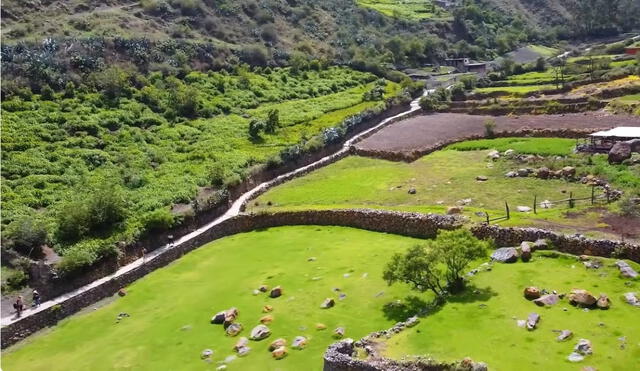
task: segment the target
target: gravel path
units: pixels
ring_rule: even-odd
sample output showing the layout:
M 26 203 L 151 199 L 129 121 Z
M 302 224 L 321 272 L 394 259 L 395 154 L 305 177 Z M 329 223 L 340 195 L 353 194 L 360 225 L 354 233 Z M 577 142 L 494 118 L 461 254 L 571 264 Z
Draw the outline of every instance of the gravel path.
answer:
M 574 114 L 553 115 L 491 116 L 472 115 L 449 113 L 442 113 L 418 116 L 399 122 L 383 129 L 366 139 L 356 144 L 356 148 L 367 151 L 378 151 L 404 153 L 410 153 L 414 151 L 425 151 L 440 144 L 460 140 L 473 135 L 480 136 L 484 134 L 484 122 L 489 119 L 495 120 L 496 124 L 495 132 L 513 131 L 526 128 L 539 129 L 606 129 L 618 126 L 640 126 L 640 117 L 623 115 L 613 115 L 602 112 L 591 112 Z

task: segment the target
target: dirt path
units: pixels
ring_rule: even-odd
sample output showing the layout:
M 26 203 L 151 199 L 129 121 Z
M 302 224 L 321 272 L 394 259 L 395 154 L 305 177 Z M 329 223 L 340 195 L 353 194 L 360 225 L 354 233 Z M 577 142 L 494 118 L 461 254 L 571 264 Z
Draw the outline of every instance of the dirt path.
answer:
M 495 132 L 509 132 L 526 128 L 535 129 L 606 129 L 618 126 L 640 126 L 640 117 L 623 115 L 613 115 L 602 112 L 590 112 L 575 114 L 553 115 L 492 116 L 471 115 L 450 113 L 442 113 L 418 116 L 399 122 L 380 131 L 357 144 L 356 148 L 360 150 L 405 153 L 409 154 L 415 151 L 423 152 L 442 144 L 461 140 L 467 137 L 484 135 L 484 122 L 489 119 L 495 120 L 496 125 Z

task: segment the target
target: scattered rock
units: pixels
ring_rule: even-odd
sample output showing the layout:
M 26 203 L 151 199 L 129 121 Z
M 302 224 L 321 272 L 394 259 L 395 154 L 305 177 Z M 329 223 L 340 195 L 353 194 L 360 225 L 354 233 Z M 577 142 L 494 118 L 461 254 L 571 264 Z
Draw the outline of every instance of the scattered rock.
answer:
M 240 357 L 247 355 L 251 350 L 252 349 L 248 346 L 243 346 L 237 350 L 238 356 L 242 356 Z
M 308 341 L 306 337 L 302 336 L 296 336 L 292 344 L 292 348 L 297 349 L 302 349 L 307 346 Z
M 269 315 L 266 315 L 260 318 L 260 323 L 265 324 L 270 324 L 273 320 L 273 316 Z
M 316 261 L 318 259 L 315 257 L 309 257 L 307 260 L 307 261 L 312 262 Z
M 447 211 L 447 215 L 461 214 L 463 209 L 461 208 L 463 207 L 455 206 L 450 206 L 452 207 L 448 207 Z
M 333 336 L 337 338 L 341 338 L 345 335 L 345 331 L 344 327 L 339 327 L 335 329 L 333 333 Z
M 575 167 L 567 166 L 562 168 L 562 173 L 561 173 L 563 177 L 571 178 L 575 176 L 576 172 L 576 171 Z
M 462 205 L 462 206 L 471 204 L 472 200 L 471 198 L 465 198 L 467 199 L 463 199 L 456 202 L 458 205 Z
M 261 285 L 258 290 L 259 290 L 259 291 L 264 293 L 268 291 L 268 286 L 264 285 Z
M 491 259 L 499 262 L 506 263 L 513 263 L 517 261 L 518 257 L 518 253 L 516 249 L 512 247 L 502 247 L 504 248 L 499 248 L 494 251 L 491 255 Z
M 532 208 L 527 206 L 517 206 L 516 209 L 519 212 L 528 212 L 532 211 Z
M 281 296 L 283 292 L 281 287 L 280 286 L 276 286 L 271 290 L 270 295 L 271 298 L 277 298 Z
M 608 159 L 609 163 L 614 164 L 618 164 L 631 157 L 631 146 L 629 142 L 616 142 L 608 153 Z
M 241 324 L 237 323 L 231 323 L 226 329 L 226 334 L 233 337 L 238 335 L 242 330 L 243 328 Z
M 486 176 L 479 175 L 481 176 L 476 176 L 476 181 L 480 181 L 483 182 L 488 180 L 488 177 Z
M 548 200 L 545 200 L 541 202 L 540 205 L 543 209 L 549 209 L 553 206 L 552 202 Z
M 504 152 L 504 156 L 510 157 L 514 155 L 515 155 L 515 150 L 511 149 L 509 149 Z
M 574 352 L 583 355 L 587 355 L 592 354 L 592 345 L 590 341 L 586 339 L 580 339 L 579 341 L 574 348 Z
M 542 167 L 536 170 L 536 177 L 541 179 L 545 179 L 549 178 L 550 173 L 550 169 L 546 167 Z
M 324 300 L 320 307 L 323 309 L 327 309 L 333 307 L 335 304 L 335 300 L 332 298 L 328 298 Z
M 405 321 L 405 326 L 408 327 L 412 327 L 418 324 L 419 323 L 419 319 L 417 316 L 413 316 L 409 318 L 408 318 L 406 322 Z
M 222 324 L 224 323 L 225 315 L 225 311 L 223 311 L 216 313 L 211 319 L 211 324 Z
M 639 299 L 635 292 L 629 292 L 624 294 L 625 301 L 629 304 L 638 307 L 640 307 L 640 297 Z
M 412 194 L 412 195 L 417 193 L 416 189 L 415 188 L 411 188 L 408 190 L 408 194 Z
M 262 312 L 264 313 L 268 313 L 272 311 L 273 311 L 273 307 L 269 305 L 264 305 L 266 306 L 263 306 Z
M 602 267 L 603 265 L 602 261 L 599 259 L 594 259 L 586 261 L 583 262 L 584 266 L 588 269 L 598 269 Z
M 523 262 L 527 262 L 531 260 L 532 254 L 532 248 L 530 243 L 525 241 L 521 243 L 520 249 L 521 259 Z
M 558 336 L 557 339 L 559 341 L 565 341 L 569 339 L 573 336 L 573 332 L 569 330 L 562 330 Z
M 249 342 L 248 338 L 244 337 L 241 337 L 236 343 L 233 350 L 238 351 L 240 348 L 248 346 Z
M 266 338 L 270 336 L 271 332 L 269 328 L 267 326 L 263 325 L 259 325 L 252 329 L 250 336 L 250 339 L 258 341 Z
M 554 294 L 546 294 L 548 295 L 544 295 L 537 299 L 533 300 L 534 303 L 539 306 L 550 306 L 554 305 L 558 303 L 560 299 L 558 295 Z
M 283 338 L 281 338 L 274 340 L 269 346 L 269 351 L 272 351 L 278 348 L 286 346 L 287 341 Z
M 273 358 L 277 359 L 277 360 L 285 358 L 287 356 L 288 352 L 286 348 L 286 347 L 283 346 L 273 350 L 272 353 Z
M 201 358 L 204 359 L 210 358 L 213 354 L 213 350 L 209 349 L 206 349 L 201 352 Z
M 523 328 L 526 326 L 527 321 L 525 320 L 517 320 L 516 323 L 518 327 Z
M 615 264 L 619 269 L 622 276 L 626 278 L 635 278 L 639 275 L 627 262 L 620 260 L 621 261 L 616 261 Z
M 500 154 L 499 151 L 495 150 L 492 150 L 487 154 L 487 158 L 489 158 L 493 160 L 498 159 L 500 158 Z
M 537 325 L 540 320 L 540 316 L 536 313 L 530 313 L 528 317 L 526 323 L 527 330 L 531 331 L 535 329 Z
M 572 352 L 568 357 L 567 359 L 571 362 L 580 362 L 584 360 L 584 356 L 578 353 Z
M 119 289 L 118 291 L 118 295 L 121 297 L 123 297 L 127 295 L 127 291 L 124 289 Z
M 573 289 L 569 295 L 569 302 L 573 305 L 588 307 L 592 306 L 596 304 L 597 300 L 591 293 L 586 290 L 578 289 Z
M 512 178 L 517 177 L 518 175 L 518 173 L 514 171 L 510 171 L 506 173 L 505 172 L 505 177 Z
M 517 176 L 520 177 L 528 177 L 528 176 L 530 173 L 531 172 L 530 169 L 524 168 L 522 168 L 517 170 Z
M 529 300 L 531 300 L 539 298 L 541 295 L 540 289 L 536 287 L 528 287 L 524 289 L 524 297 Z
M 327 326 L 321 323 L 317 323 L 315 326 L 317 330 L 324 330 L 328 327 Z
M 225 312 L 225 316 L 223 324 L 226 328 L 228 326 L 236 320 L 238 315 L 238 310 L 235 308 L 231 308 L 226 311 Z
M 344 300 L 347 296 L 346 294 L 342 293 L 340 295 L 339 293 L 339 298 L 337 299 L 341 300 Z
M 607 295 L 603 294 L 600 294 L 599 298 L 597 300 L 596 304 L 598 308 L 603 309 L 609 309 L 610 307 L 610 300 Z
M 539 239 L 534 242 L 534 250 L 544 250 L 548 249 L 548 244 L 546 240 L 544 239 Z

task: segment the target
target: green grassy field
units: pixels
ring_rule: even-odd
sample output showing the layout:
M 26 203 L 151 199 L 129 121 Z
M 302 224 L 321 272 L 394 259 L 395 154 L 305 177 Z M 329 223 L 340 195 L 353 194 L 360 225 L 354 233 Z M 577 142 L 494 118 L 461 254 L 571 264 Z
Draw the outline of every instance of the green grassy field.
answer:
M 523 94 L 536 91 L 552 90 L 557 88 L 556 85 L 548 84 L 543 84 L 539 85 L 528 85 L 516 86 L 494 87 L 478 88 L 474 90 L 474 92 L 481 93 L 489 93 L 498 91 L 510 93 L 514 93 Z
M 588 270 L 574 258 L 545 258 L 538 251 L 530 263 L 495 264 L 491 272 L 482 272 L 471 279 L 471 288 L 462 295 L 453 298 L 439 310 L 429 314 L 415 327 L 392 337 L 381 348 L 386 356 L 399 358 L 407 354 L 426 355 L 437 359 L 451 361 L 467 356 L 477 361 L 485 361 L 491 370 L 512 370 L 517 365 L 518 370 L 578 370 L 585 366 L 593 366 L 599 370 L 630 370 L 640 368 L 640 332 L 639 309 L 625 303 L 622 298 L 623 293 L 640 289 L 639 280 L 630 281 L 620 278 L 617 269 L 610 267 L 612 260 L 607 260 L 604 267 L 598 270 Z M 612 301 L 611 309 L 585 311 L 571 306 L 566 299 L 551 307 L 541 308 L 523 298 L 523 289 L 528 286 L 535 286 L 566 293 L 575 288 L 587 289 L 595 295 L 606 293 Z M 567 358 L 580 338 L 586 338 L 593 343 L 593 353 L 580 363 L 570 363 Z M 529 331 L 516 325 L 516 319 L 526 319 L 528 314 L 534 312 L 540 314 L 541 320 L 536 330 Z M 574 332 L 573 338 L 565 342 L 556 341 L 558 334 L 551 331 L 568 329 Z M 472 290 L 479 290 L 476 295 Z
M 538 154 L 544 156 L 556 155 L 557 156 L 565 156 L 573 153 L 577 141 L 573 139 L 563 139 L 559 138 L 551 140 L 547 138 L 514 138 L 510 137 L 507 138 L 471 140 L 453 144 L 447 148 L 458 150 L 479 150 L 494 149 L 502 152 L 507 150 L 512 149 L 519 153 L 528 154 Z
M 437 18 L 446 18 L 451 16 L 440 8 L 435 6 L 431 0 L 357 0 L 358 5 L 376 10 L 377 11 L 388 16 L 415 20 Z
M 215 370 L 219 362 L 234 354 L 232 348 L 240 336 L 247 336 L 263 315 L 262 306 L 273 305 L 272 336 L 260 342 L 251 342 L 251 353 L 230 363 L 228 370 L 313 370 L 322 368 L 322 355 L 329 344 L 335 341 L 332 335 L 334 328 L 345 327 L 347 337 L 359 338 L 373 331 L 390 327 L 400 319 L 383 311 L 386 303 L 405 298 L 411 292 L 404 286 L 387 287 L 382 278 L 382 269 L 393 253 L 400 252 L 419 241 L 411 238 L 339 227 L 299 226 L 267 229 L 228 237 L 199 248 L 167 267 L 152 273 L 127 288 L 128 294 L 96 310 L 89 308 L 83 313 L 61 321 L 54 327 L 2 353 L 3 369 L 8 371 L 19 370 L 108 370 L 119 369 L 142 370 Z M 209 324 L 213 314 L 233 306 L 239 309 L 238 321 L 245 328 L 237 338 L 226 337 L 221 325 Z M 273 360 L 267 348 L 273 340 L 282 337 L 290 342 L 298 335 L 308 336 L 309 344 L 305 350 L 290 350 L 289 356 L 282 361 Z M 263 284 L 273 287 L 280 284 L 285 292 L 281 298 L 271 299 L 265 294 L 254 296 L 251 292 Z M 213 362 L 209 364 L 199 358 L 204 349 L 214 349 Z M 334 297 L 337 305 L 330 309 L 320 309 L 320 304 L 327 297 Z M 123 311 L 131 316 L 116 324 L 116 316 Z M 317 323 L 325 324 L 328 328 L 322 332 L 315 329 Z M 337 299 L 340 293 L 347 294 L 344 300 Z

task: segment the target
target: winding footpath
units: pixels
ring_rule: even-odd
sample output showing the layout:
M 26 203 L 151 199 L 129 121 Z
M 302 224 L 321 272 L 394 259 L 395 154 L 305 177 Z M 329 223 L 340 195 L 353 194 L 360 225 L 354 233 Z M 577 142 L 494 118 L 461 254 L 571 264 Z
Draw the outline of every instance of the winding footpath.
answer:
M 43 303 L 38 307 L 24 310 L 21 318 L 16 318 L 14 313 L 2 313 L 1 325 L 6 326 L 66 301 L 115 278 L 120 276 L 153 260 L 165 253 L 197 237 L 214 226 L 219 224 L 240 214 L 244 204 L 255 196 L 274 186 L 303 174 L 311 168 L 316 168 L 330 164 L 348 153 L 354 144 L 393 122 L 398 119 L 405 117 L 419 110 L 419 97 L 412 101 L 408 110 L 383 120 L 375 126 L 355 135 L 344 143 L 343 147 L 338 151 L 310 164 L 281 175 L 269 181 L 262 183 L 241 195 L 224 214 L 211 222 L 187 234 L 176 240 L 148 253 L 144 258 L 140 258 L 122 267 L 115 272 L 86 285 Z M 434 90 L 425 90 L 422 96 L 430 95 Z

